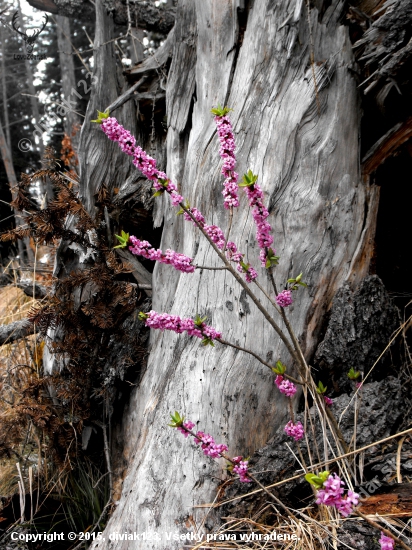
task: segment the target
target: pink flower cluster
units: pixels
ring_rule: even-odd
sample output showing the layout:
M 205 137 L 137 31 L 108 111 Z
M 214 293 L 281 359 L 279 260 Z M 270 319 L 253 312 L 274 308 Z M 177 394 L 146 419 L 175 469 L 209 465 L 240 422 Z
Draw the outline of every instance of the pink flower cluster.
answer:
M 169 249 L 167 249 L 165 254 L 159 249 L 154 249 L 148 241 L 140 240 L 133 236 L 129 236 L 133 246 L 129 246 L 129 250 L 136 255 L 140 255 L 148 259 L 171 265 L 177 270 L 187 273 L 191 273 L 195 271 L 196 267 L 191 264 L 192 259 L 184 255 Z
M 275 298 L 278 305 L 283 308 L 287 307 L 292 304 L 292 295 L 290 290 L 285 290 L 281 292 Z
M 275 382 L 280 392 L 284 394 L 288 397 L 291 397 L 296 393 L 297 389 L 294 383 L 286 379 L 281 375 L 277 375 Z
M 239 476 L 240 482 L 247 483 L 251 482 L 252 481 L 248 476 L 248 461 L 245 461 L 241 459 L 244 458 L 240 456 L 238 457 L 233 457 L 232 462 L 236 464 L 233 468 L 233 472 L 237 473 Z
M 330 398 L 326 396 L 324 396 L 324 401 L 326 405 L 327 406 L 331 407 L 333 404 L 333 400 Z
M 193 429 L 195 425 L 196 424 L 190 421 L 185 421 L 182 426 L 178 427 L 177 430 L 184 435 L 185 439 L 186 438 L 190 435 L 189 431 Z
M 295 425 L 292 421 L 289 421 L 286 425 L 284 429 L 287 435 L 293 438 L 297 441 L 301 440 L 304 436 L 304 430 L 303 426 L 299 420 Z
M 136 141 L 133 135 L 122 126 L 118 123 L 117 119 L 113 117 L 110 117 L 103 120 L 101 124 L 101 128 L 110 140 L 118 143 L 122 151 L 133 157 L 135 148 Z
M 193 319 L 187 318 L 182 318 L 176 315 L 170 315 L 165 313 L 160 314 L 152 310 L 146 314 L 145 324 L 151 328 L 162 330 L 170 330 L 179 334 L 186 331 L 191 336 L 195 336 L 199 338 L 208 338 L 212 340 L 217 338 L 221 338 L 222 334 L 211 327 L 202 323 L 201 327 L 196 325 Z
M 205 219 L 201 212 L 196 208 L 190 208 L 190 212 L 192 215 L 212 241 L 221 250 L 223 250 L 225 243 L 225 239 L 223 231 L 218 226 L 205 224 Z M 246 272 L 241 263 L 243 260 L 244 255 L 238 252 L 236 244 L 230 240 L 226 247 L 228 259 L 237 263 L 237 270 L 241 273 L 245 273 L 246 282 L 250 283 L 257 278 L 257 272 L 253 267 L 249 266 Z M 193 223 L 195 223 L 189 214 L 185 212 L 184 215 L 184 219 Z
M 217 444 L 212 436 L 201 431 L 198 431 L 194 436 L 194 440 L 197 445 L 200 445 L 205 455 L 211 458 L 217 458 L 222 457 L 234 464 L 233 471 L 238 474 L 241 482 L 247 483 L 252 481 L 247 477 L 248 469 L 248 461 L 243 461 L 241 456 L 230 459 L 223 454 L 228 451 L 228 447 L 224 444 Z M 186 439 L 190 434 L 190 429 L 191 431 L 196 424 L 190 421 L 183 422 L 183 425 L 177 428 L 184 436 Z
M 242 265 L 244 254 L 238 252 L 235 243 L 230 240 L 227 244 L 227 252 L 226 254 L 228 259 L 237 263 L 237 271 L 241 273 L 245 273 L 245 278 L 248 283 L 250 283 L 258 277 L 257 273 L 255 269 L 249 265 L 247 269 Z
M 336 507 L 342 516 L 347 517 L 352 513 L 354 507 L 358 506 L 359 499 L 359 495 L 349 490 L 345 498 L 343 497 L 344 491 L 344 482 L 335 474 L 331 474 L 323 484 L 323 488 L 318 491 L 316 503 Z
M 254 183 L 252 186 L 244 188 L 248 198 L 249 204 L 252 208 L 252 213 L 257 229 L 256 236 L 259 246 L 264 254 L 261 254 L 260 258 L 263 267 L 265 267 L 266 259 L 266 250 L 270 247 L 273 242 L 273 238 L 271 234 L 272 229 L 270 225 L 266 220 L 269 215 L 267 208 L 263 205 L 263 192 L 258 184 Z
M 395 542 L 392 538 L 387 536 L 382 532 L 381 533 L 381 537 L 379 540 L 381 550 L 393 550 L 395 546 Z
M 196 434 L 195 443 L 200 444 L 204 454 L 212 458 L 219 458 L 224 452 L 228 451 L 228 447 L 223 444 L 217 444 L 212 436 L 203 432 L 199 431 Z
M 222 173 L 225 178 L 224 185 L 224 189 L 222 193 L 224 197 L 224 205 L 226 209 L 239 206 L 238 189 L 238 175 L 234 170 L 236 164 L 234 135 L 231 123 L 228 116 L 215 116 L 214 120 L 215 120 L 217 127 L 217 131 L 221 145 L 219 153 L 223 161 Z
M 140 146 L 136 146 L 136 141 L 133 135 L 121 125 L 119 123 L 115 117 L 109 117 L 101 121 L 101 128 L 110 140 L 118 143 L 122 151 L 133 157 L 133 163 L 149 180 L 153 181 L 153 187 L 158 191 L 167 190 L 171 196 L 172 204 L 176 206 L 183 201 L 183 197 L 177 193 L 177 186 L 169 181 L 166 174 L 156 168 L 156 160 L 149 156 Z M 167 180 L 166 187 L 158 180 Z

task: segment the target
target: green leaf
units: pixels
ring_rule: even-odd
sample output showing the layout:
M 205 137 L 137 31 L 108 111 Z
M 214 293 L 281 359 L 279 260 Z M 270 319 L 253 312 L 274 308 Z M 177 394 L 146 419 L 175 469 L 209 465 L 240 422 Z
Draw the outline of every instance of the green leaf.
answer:
M 156 191 L 153 195 L 153 197 L 156 197 L 162 195 L 164 191 L 163 190 L 160 190 Z
M 279 360 L 277 362 L 275 367 L 272 367 L 272 371 L 276 373 L 277 374 L 282 375 L 284 374 L 286 370 L 286 366 Z
M 204 322 L 206 321 L 207 317 L 203 317 L 203 318 L 198 314 L 197 314 L 194 319 L 194 322 L 196 326 L 201 327 Z
M 115 248 L 113 249 L 119 248 L 123 248 L 127 247 L 130 236 L 129 233 L 127 233 L 122 230 L 121 233 L 121 235 L 115 235 L 115 236 L 118 240 L 120 244 L 112 248 Z
M 176 215 L 180 215 L 184 213 L 184 212 L 183 208 L 180 208 L 180 209 L 177 213 Z
M 215 115 L 220 117 L 224 116 L 233 110 L 227 107 L 221 107 L 219 103 L 218 106 L 216 108 L 212 108 L 211 111 L 211 113 Z
M 167 425 L 173 428 L 177 428 L 182 426 L 184 421 L 184 417 L 181 417 L 179 413 L 176 410 L 174 414 L 171 413 L 170 415 L 172 420 L 172 422 Z
M 271 260 L 269 259 L 266 260 L 265 268 L 268 269 L 270 268 L 272 264 L 271 265 Z
M 141 320 L 145 320 L 149 317 L 146 313 L 142 312 L 139 312 L 138 317 Z
M 204 337 L 206 338 L 202 339 L 201 343 L 203 346 L 212 345 L 210 346 L 214 347 L 214 343 L 212 339 L 208 337 Z
M 244 174 L 241 183 L 237 185 L 239 185 L 239 187 L 246 187 L 253 186 L 256 182 L 258 178 L 258 175 L 253 174 L 252 170 L 248 170 L 248 172 Z
M 349 379 L 354 380 L 356 380 L 361 374 L 361 372 L 359 371 L 354 371 L 356 370 L 352 367 L 351 367 L 347 375 Z
M 319 473 L 319 475 L 309 473 L 305 475 L 305 479 L 318 490 L 322 488 L 324 484 L 324 483 L 327 479 L 329 477 L 330 473 L 329 471 L 326 471 Z
M 323 384 L 320 380 L 318 383 L 317 390 L 316 388 L 317 393 L 321 395 L 327 392 L 327 387 L 323 385 Z
M 89 121 L 91 122 L 100 124 L 104 121 L 103 120 L 108 118 L 109 116 L 109 110 L 108 110 L 104 112 L 97 111 L 98 115 L 98 118 L 94 120 Z

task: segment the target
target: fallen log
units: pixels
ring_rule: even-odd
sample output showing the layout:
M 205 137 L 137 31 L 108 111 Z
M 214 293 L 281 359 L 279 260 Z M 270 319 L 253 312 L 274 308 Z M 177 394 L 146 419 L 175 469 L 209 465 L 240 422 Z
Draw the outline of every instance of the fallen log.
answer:
M 34 334 L 35 325 L 27 319 L 23 319 L 6 325 L 0 325 L 0 345 L 9 344 L 15 341 L 23 338 L 30 335 Z

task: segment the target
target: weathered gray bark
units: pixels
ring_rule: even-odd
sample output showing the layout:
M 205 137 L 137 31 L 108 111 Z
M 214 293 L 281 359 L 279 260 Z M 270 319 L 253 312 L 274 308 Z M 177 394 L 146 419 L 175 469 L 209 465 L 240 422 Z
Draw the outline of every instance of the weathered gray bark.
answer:
M 0 325 L 0 345 L 9 344 L 17 340 L 21 339 L 34 333 L 34 325 L 26 319 L 24 320 L 16 321 L 7 325 Z
M 308 17 L 303 1 L 275 3 L 271 0 L 256 1 L 248 13 L 246 29 L 238 28 L 238 0 L 223 3 L 210 0 L 180 0 L 176 19 L 174 52 L 167 85 L 168 151 L 167 175 L 180 185 L 182 194 L 203 212 L 208 222 L 227 230 L 229 217 L 223 207 L 217 138 L 210 109 L 219 103 L 233 107 L 232 117 L 237 142 L 238 172 L 252 169 L 259 177 L 271 215 L 269 219 L 274 228 L 276 250 L 281 259 L 275 275 L 280 285 L 303 270 L 309 289 L 298 293 L 289 315 L 309 360 L 317 347 L 323 317 L 338 289 L 348 280 L 355 288 L 369 270 L 372 218 L 368 218 L 368 207 L 377 196 L 360 177 L 358 146 L 360 112 L 356 84 L 349 69 L 354 63 L 347 28 L 339 23 L 344 2 L 333 0 L 321 19 L 314 8 L 309 17 L 313 37 L 315 66 L 310 66 Z M 171 333 L 152 332 L 149 365 L 131 400 L 123 420 L 125 459 L 129 464 L 121 496 L 106 533 L 156 531 L 162 535 L 162 541 L 133 541 L 133 548 L 176 549 L 183 544 L 165 539 L 165 532 L 187 533 L 204 518 L 207 510 L 193 508 L 216 498 L 217 479 L 225 478 L 223 464 L 203 457 L 195 446 L 167 426 L 170 411 L 178 410 L 219 441 L 229 444 L 230 454 L 247 456 L 260 447 L 286 422 L 288 415 L 285 401 L 274 388 L 272 377 L 251 357 L 218 345 L 214 348 L 201 348 L 199 341 Z M 279 359 L 292 366 L 282 344 L 254 306 L 225 271 L 201 271 L 191 275 L 172 271 L 168 266 L 157 265 L 153 276 L 153 310 L 191 317 L 198 313 L 208 315 L 208 323 L 223 331 L 224 337 L 273 361 Z M 164 223 L 161 249 L 172 248 L 194 257 L 195 264 L 220 265 L 204 238 L 170 208 L 165 196 L 157 202 L 156 224 Z M 254 266 L 259 266 L 254 224 L 243 195 L 240 210 L 235 212 L 231 236 Z M 124 550 L 130 548 L 130 541 L 111 541 L 95 542 L 92 548 Z M 204 529 L 212 532 L 217 519 L 210 515 Z M 262 270 L 259 280 L 271 292 Z

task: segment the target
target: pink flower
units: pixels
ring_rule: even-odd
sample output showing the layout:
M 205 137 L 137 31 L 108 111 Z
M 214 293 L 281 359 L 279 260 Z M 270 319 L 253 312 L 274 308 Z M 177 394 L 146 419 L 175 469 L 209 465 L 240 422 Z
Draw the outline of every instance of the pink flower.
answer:
M 212 436 L 203 432 L 198 431 L 196 435 L 195 442 L 196 444 L 200 444 L 204 454 L 212 458 L 218 458 L 224 454 L 228 449 L 227 445 L 221 444 L 216 444 L 216 443 Z
M 344 483 L 336 474 L 331 474 L 323 484 L 323 488 L 318 491 L 316 503 L 319 504 L 323 504 L 329 506 L 335 506 L 341 503 L 342 497 L 344 491 L 343 487 Z
M 349 490 L 345 498 L 344 496 L 344 482 L 335 474 L 331 474 L 324 483 L 322 488 L 317 493 L 316 503 L 336 507 L 342 516 L 347 517 L 352 513 L 354 507 L 358 506 L 359 499 L 359 495 Z
M 324 401 L 326 405 L 327 406 L 331 407 L 333 404 L 333 400 L 330 398 L 326 396 L 324 396 Z
M 289 380 L 283 378 L 283 376 L 279 375 L 278 375 L 275 380 L 275 384 L 276 384 L 280 392 L 284 394 L 288 397 L 291 397 L 296 393 L 297 389 L 294 383 L 289 381 Z
M 395 546 L 395 542 L 392 538 L 387 536 L 382 532 L 381 533 L 381 538 L 379 539 L 381 550 L 393 550 Z
M 343 517 L 348 517 L 352 512 L 354 507 L 358 506 L 359 500 L 359 495 L 350 490 L 349 490 L 345 499 L 342 499 L 340 503 L 336 506 L 338 510 Z
M 174 192 L 170 194 L 171 200 L 173 206 L 177 206 L 181 203 L 182 203 L 184 199 L 182 196 L 175 192 Z
M 296 442 L 297 441 L 301 440 L 304 436 L 304 430 L 303 426 L 299 420 L 295 425 L 292 421 L 289 421 L 285 427 L 284 430 L 288 436 L 294 438 Z
M 190 434 L 187 430 L 192 430 L 195 425 L 196 424 L 190 421 L 187 421 L 183 423 L 183 426 L 177 428 L 177 430 L 183 434 L 186 439 Z
M 238 189 L 238 175 L 234 170 L 236 164 L 234 135 L 230 119 L 226 116 L 215 116 L 214 120 L 217 126 L 217 130 L 221 146 L 219 151 L 220 155 L 223 160 L 222 173 L 225 178 L 224 185 L 224 189 L 222 193 L 224 197 L 224 207 L 227 209 L 239 206 Z
M 201 212 L 196 208 L 189 208 L 190 212 L 197 222 L 201 225 L 203 225 L 205 221 L 205 219 Z M 183 216 L 185 220 L 194 223 L 193 219 L 191 218 L 189 214 L 185 212 Z
M 134 136 L 122 126 L 118 123 L 117 119 L 113 117 L 108 118 L 103 120 L 101 124 L 101 128 L 109 138 L 113 141 L 118 143 L 122 151 L 131 156 L 133 156 L 136 142 Z
M 272 245 L 273 241 L 271 234 L 272 229 L 270 225 L 266 220 L 269 215 L 267 208 L 263 205 L 263 191 L 257 183 L 254 183 L 253 186 L 247 187 L 244 188 L 248 198 L 249 204 L 252 208 L 252 216 L 255 222 L 257 229 L 256 236 L 259 246 L 263 252 Z M 266 254 L 264 263 L 261 255 L 261 263 L 264 267 L 266 260 Z
M 222 250 L 224 247 L 225 242 L 225 238 L 223 232 L 218 226 L 214 225 L 209 225 L 205 224 L 203 227 L 204 230 L 212 241 L 213 242 L 215 243 L 218 248 Z
M 133 246 L 129 246 L 129 250 L 136 255 L 140 255 L 148 259 L 171 265 L 177 270 L 187 273 L 193 273 L 196 267 L 191 264 L 193 260 L 185 255 L 178 253 L 172 250 L 168 249 L 165 254 L 159 249 L 154 249 L 148 241 L 142 241 L 131 235 L 130 240 Z
M 186 331 L 191 336 L 195 336 L 202 339 L 206 337 L 212 340 L 217 338 L 221 338 L 222 334 L 214 329 L 214 328 L 204 324 L 203 322 L 201 326 L 196 325 L 193 319 L 187 318 L 180 318 L 179 316 L 166 314 L 167 313 L 160 314 L 152 310 L 147 314 L 147 318 L 145 320 L 145 324 L 151 328 L 162 330 L 170 330 L 179 334 Z
M 240 460 L 233 468 L 233 472 L 238 473 L 240 482 L 244 483 L 248 483 L 253 481 L 248 477 L 248 461 L 244 461 Z M 234 463 L 234 458 L 233 461 Z
M 289 290 L 285 290 L 281 292 L 275 298 L 278 305 L 283 308 L 287 307 L 292 304 L 292 298 L 291 291 Z

